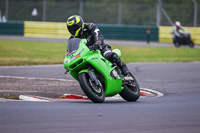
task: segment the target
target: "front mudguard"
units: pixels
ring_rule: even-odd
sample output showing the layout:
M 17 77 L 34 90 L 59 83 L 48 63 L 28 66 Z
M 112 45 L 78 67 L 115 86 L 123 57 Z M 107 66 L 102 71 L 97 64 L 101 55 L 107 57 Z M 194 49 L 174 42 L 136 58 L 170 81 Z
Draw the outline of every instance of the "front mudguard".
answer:
M 85 69 L 81 70 L 78 74 L 78 75 L 85 72 L 87 73 L 89 70 L 90 69 Z

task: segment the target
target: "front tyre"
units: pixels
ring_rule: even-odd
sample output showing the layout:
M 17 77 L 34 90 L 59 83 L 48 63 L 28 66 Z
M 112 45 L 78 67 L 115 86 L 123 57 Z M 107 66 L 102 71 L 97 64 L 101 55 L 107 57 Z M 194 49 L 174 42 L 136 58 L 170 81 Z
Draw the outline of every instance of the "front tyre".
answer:
M 180 47 L 180 44 L 177 42 L 176 43 L 175 41 L 174 46 L 178 48 Z
M 89 99 L 95 103 L 100 103 L 104 102 L 105 98 L 104 90 L 102 86 L 100 86 L 94 85 L 96 84 L 92 82 L 88 74 L 89 73 L 84 72 L 84 73 L 79 74 L 78 79 L 80 85 L 83 91 Z
M 194 44 L 192 40 L 191 39 L 189 46 L 190 48 L 194 48 Z
M 140 90 L 139 85 L 137 81 L 133 75 L 131 74 L 128 75 L 132 78 L 129 78 L 129 80 L 125 80 L 125 84 L 123 85 L 124 89 L 120 92 L 120 96 L 125 100 L 131 102 L 137 101 L 139 99 L 140 95 Z
M 175 47 L 179 48 L 180 46 L 180 45 L 177 39 L 173 39 L 173 43 Z

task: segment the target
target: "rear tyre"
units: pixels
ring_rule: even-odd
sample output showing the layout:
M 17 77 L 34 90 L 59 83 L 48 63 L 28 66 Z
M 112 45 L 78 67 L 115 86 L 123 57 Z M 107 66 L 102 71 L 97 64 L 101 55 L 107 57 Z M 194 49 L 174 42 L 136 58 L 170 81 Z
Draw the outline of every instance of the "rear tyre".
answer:
M 140 88 L 138 83 L 134 76 L 131 74 L 129 75 L 131 76 L 133 80 L 126 81 L 126 84 L 123 85 L 124 89 L 120 92 L 120 96 L 125 100 L 131 102 L 137 101 L 139 99 L 140 95 Z
M 79 75 L 78 77 L 79 83 L 83 91 L 89 99 L 95 103 L 100 103 L 104 102 L 105 98 L 104 90 L 102 86 L 101 87 L 96 85 L 94 85 L 96 84 L 92 82 L 88 74 L 88 73 L 85 72 L 80 74 Z

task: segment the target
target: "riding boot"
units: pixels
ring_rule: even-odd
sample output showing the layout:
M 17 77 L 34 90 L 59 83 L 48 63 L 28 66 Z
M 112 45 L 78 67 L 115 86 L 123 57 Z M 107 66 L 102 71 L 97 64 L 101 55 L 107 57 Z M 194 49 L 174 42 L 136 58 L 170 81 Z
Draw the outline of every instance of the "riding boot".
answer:
M 129 74 L 130 73 L 126 65 L 126 63 L 125 65 L 119 57 L 118 58 L 115 63 L 117 64 L 117 65 L 121 70 L 123 75 L 125 76 Z
M 101 53 L 102 51 L 102 55 L 112 63 L 116 63 L 116 64 L 121 70 L 123 75 L 125 76 L 129 74 L 130 73 L 127 67 L 122 61 L 116 53 L 112 52 L 111 47 L 108 45 L 104 45 L 106 46 L 102 49 Z
M 123 75 L 125 76 L 129 74 L 130 73 L 126 65 L 126 64 L 123 63 L 121 59 L 120 59 L 116 53 L 112 53 L 112 55 L 109 61 L 113 63 L 117 63 L 116 64 L 121 70 Z

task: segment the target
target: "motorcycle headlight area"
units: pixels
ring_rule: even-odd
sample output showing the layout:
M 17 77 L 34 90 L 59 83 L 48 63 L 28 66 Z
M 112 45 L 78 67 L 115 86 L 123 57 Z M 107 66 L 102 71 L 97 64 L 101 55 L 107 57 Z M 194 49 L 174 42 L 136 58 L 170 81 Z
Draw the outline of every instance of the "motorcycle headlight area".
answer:
M 117 78 L 118 80 L 118 74 L 116 70 L 114 70 L 116 69 L 112 70 L 110 74 L 112 78 L 116 80 Z

